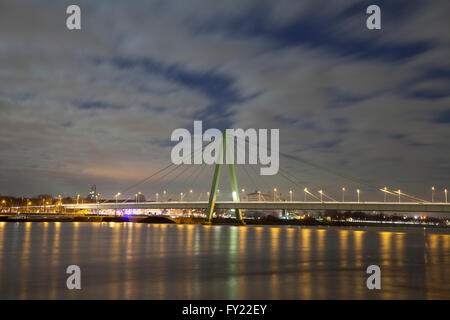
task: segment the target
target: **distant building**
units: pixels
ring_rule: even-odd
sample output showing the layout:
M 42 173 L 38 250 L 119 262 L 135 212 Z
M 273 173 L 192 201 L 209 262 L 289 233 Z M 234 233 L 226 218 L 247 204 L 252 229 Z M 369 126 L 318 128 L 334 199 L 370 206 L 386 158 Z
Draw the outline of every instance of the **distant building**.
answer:
M 98 195 L 96 187 L 96 185 L 92 185 L 88 195 L 87 199 L 91 200 L 95 200 L 97 195 Z
M 135 200 L 138 202 L 146 202 L 146 197 L 141 193 L 135 195 Z
M 264 193 L 258 191 L 252 192 L 254 193 L 249 193 L 243 197 L 242 201 L 256 202 L 259 201 L 275 201 L 284 201 L 280 194 L 272 192 Z M 280 210 L 262 210 L 264 211 L 258 210 L 259 211 L 253 210 L 245 210 L 245 216 L 250 217 L 256 217 L 254 218 L 270 215 L 277 217 L 281 217 L 282 211 Z
M 285 199 L 283 198 L 281 193 L 267 192 L 269 193 L 262 193 L 259 191 L 255 191 L 255 192 L 247 194 L 247 195 L 243 197 L 242 201 L 285 201 Z
M 249 201 L 251 202 L 256 201 L 269 201 L 270 197 L 270 195 L 268 194 L 266 194 L 256 191 L 252 193 L 248 193 L 242 200 L 243 201 Z

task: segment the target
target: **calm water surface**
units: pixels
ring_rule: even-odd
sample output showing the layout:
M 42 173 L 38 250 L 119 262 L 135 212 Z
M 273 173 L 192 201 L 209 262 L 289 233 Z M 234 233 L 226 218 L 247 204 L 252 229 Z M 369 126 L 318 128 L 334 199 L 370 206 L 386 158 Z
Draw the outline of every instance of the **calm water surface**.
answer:
M 450 235 L 448 231 L 424 229 L 323 228 L 272 226 L 215 226 L 114 223 L 13 223 L 0 222 L 0 299 L 450 299 Z M 366 267 L 372 264 L 380 265 L 382 273 L 382 289 L 369 291 L 366 286 Z M 67 290 L 65 269 L 72 264 L 79 265 L 82 273 L 81 290 Z

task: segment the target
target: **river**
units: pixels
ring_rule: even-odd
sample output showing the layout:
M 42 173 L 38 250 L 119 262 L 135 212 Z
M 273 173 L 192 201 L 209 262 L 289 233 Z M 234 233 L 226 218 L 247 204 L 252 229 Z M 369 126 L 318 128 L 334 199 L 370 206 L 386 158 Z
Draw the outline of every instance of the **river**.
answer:
M 450 230 L 415 228 L 358 228 L 283 226 L 216 226 L 125 223 L 102 223 L 0 222 L 0 299 L 450 299 Z M 78 265 L 81 270 L 81 290 L 69 290 L 66 285 L 68 265 Z M 368 265 L 378 265 L 381 270 L 381 290 L 369 290 L 366 285 Z

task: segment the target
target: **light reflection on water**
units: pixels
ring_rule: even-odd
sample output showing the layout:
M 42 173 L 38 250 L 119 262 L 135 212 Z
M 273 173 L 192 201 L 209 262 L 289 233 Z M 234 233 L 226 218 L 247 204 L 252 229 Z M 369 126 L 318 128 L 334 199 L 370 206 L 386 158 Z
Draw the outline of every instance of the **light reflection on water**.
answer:
M 115 223 L 12 223 L 0 222 L 0 299 L 258 299 L 450 299 L 450 235 L 448 231 L 417 229 L 385 229 L 361 228 L 357 229 L 262 226 L 215 226 Z M 66 267 L 72 264 L 80 265 L 82 274 L 82 289 L 71 291 L 66 288 Z M 382 273 L 382 290 L 368 290 L 366 286 L 366 267 L 372 264 L 380 265 Z

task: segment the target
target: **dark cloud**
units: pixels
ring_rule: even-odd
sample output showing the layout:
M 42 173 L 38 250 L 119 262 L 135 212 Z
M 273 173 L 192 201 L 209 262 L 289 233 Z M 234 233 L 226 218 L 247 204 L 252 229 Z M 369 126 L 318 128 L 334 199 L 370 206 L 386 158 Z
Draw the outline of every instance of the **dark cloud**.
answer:
M 448 110 L 445 110 L 441 111 L 435 116 L 434 121 L 434 122 L 442 124 L 450 123 L 450 106 Z
M 234 84 L 234 80 L 229 74 L 221 74 L 212 70 L 202 72 L 190 71 L 178 65 L 164 65 L 149 59 L 114 58 L 110 62 L 119 69 L 133 69 L 138 68 L 143 70 L 147 73 L 160 75 L 168 81 L 173 82 L 197 92 L 207 97 L 212 102 L 202 112 L 198 114 L 199 119 L 203 119 L 211 127 L 219 127 L 223 129 L 232 124 L 226 120 L 230 113 L 229 109 L 230 105 L 242 102 L 246 98 L 241 96 Z M 220 118 L 222 121 L 215 121 L 214 118 Z
M 85 101 L 83 102 L 76 102 L 75 105 L 79 108 L 85 110 L 93 110 L 97 109 L 101 110 L 105 110 L 109 109 L 114 110 L 126 108 L 123 106 L 121 106 L 101 101 Z
M 272 42 L 272 48 L 294 47 L 299 45 L 328 50 L 341 55 L 350 55 L 362 59 L 388 59 L 396 61 L 411 58 L 432 49 L 433 41 L 419 40 L 407 42 L 400 41 L 396 43 L 381 43 L 373 40 L 369 30 L 363 30 L 367 37 L 354 38 L 341 33 L 336 32 L 347 19 L 352 18 L 364 27 L 367 16 L 362 14 L 371 3 L 366 1 L 361 1 L 348 7 L 341 6 L 342 11 L 338 11 L 333 15 L 323 15 L 321 8 L 322 4 L 307 2 L 309 5 L 300 17 L 290 21 L 286 24 L 278 25 L 271 24 L 271 7 L 263 4 L 250 8 L 246 14 L 241 14 L 236 17 L 215 17 L 198 28 L 203 32 L 224 32 L 231 36 L 238 37 L 262 37 Z M 389 17 L 397 21 L 410 19 L 412 12 L 417 12 L 424 5 L 424 1 L 415 1 L 415 7 L 410 4 L 394 4 L 390 1 L 384 4 L 383 8 L 386 13 L 385 19 L 389 22 Z M 382 34 L 387 31 L 378 31 Z

